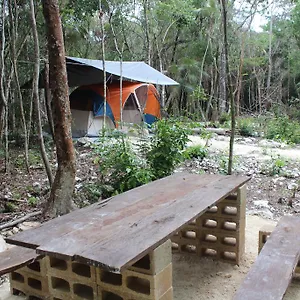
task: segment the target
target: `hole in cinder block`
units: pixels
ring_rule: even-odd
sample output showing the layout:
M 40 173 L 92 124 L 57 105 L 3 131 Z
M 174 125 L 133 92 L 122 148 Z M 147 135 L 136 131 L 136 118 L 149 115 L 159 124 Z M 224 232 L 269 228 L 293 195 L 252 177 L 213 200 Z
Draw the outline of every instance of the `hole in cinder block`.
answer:
M 139 293 L 147 295 L 150 295 L 150 281 L 146 279 L 141 278 L 134 276 L 129 276 L 127 279 L 127 287 L 132 290 Z
M 90 266 L 81 263 L 73 262 L 72 265 L 72 270 L 75 274 L 88 278 L 92 277 L 91 276 L 91 270 Z
M 187 231 L 183 231 L 182 233 L 182 236 L 185 238 L 192 239 L 196 239 L 196 232 L 194 231 L 190 231 L 191 230 Z
M 14 281 L 21 282 L 19 283 L 24 283 L 24 276 L 21 274 L 17 272 L 12 272 L 11 275 L 11 279 Z
M 139 268 L 147 270 L 150 270 L 150 255 L 148 254 L 146 255 L 139 260 L 134 264 L 133 263 L 133 267 Z
M 101 280 L 102 282 L 114 285 L 121 286 L 122 284 L 122 275 L 120 274 L 110 272 L 102 270 L 101 271 Z
M 192 245 L 182 245 L 181 247 L 181 251 L 189 253 L 196 253 L 196 246 Z
M 300 267 L 300 261 L 298 261 L 297 267 Z
M 223 238 L 222 242 L 224 245 L 235 246 L 236 246 L 236 238 L 232 237 L 227 237 Z
M 213 258 L 217 256 L 217 251 L 213 249 L 209 248 L 206 248 L 202 250 L 202 255 L 204 256 L 211 257 Z
M 178 250 L 179 249 L 179 245 L 176 243 L 172 242 L 172 250 Z
M 15 288 L 12 289 L 12 294 L 18 296 L 25 296 L 25 293 Z
M 210 228 L 216 228 L 217 226 L 217 221 L 209 219 L 205 219 L 203 223 L 203 227 Z
M 95 299 L 94 298 L 93 288 L 89 286 L 82 284 L 74 284 L 73 287 L 74 294 L 81 298 L 91 300 Z
M 271 236 L 269 235 L 263 235 L 262 238 L 262 243 L 265 244 L 269 238 Z
M 28 281 L 28 285 L 32 288 L 38 290 L 42 290 L 42 285 L 41 281 L 33 278 L 30 278 L 29 276 Z
M 210 234 L 206 234 L 204 240 L 205 242 L 209 242 L 213 243 L 217 242 L 217 237 L 214 235 Z
M 216 206 L 214 206 L 210 208 L 206 211 L 209 213 L 217 213 L 218 211 L 218 207 Z
M 232 215 L 237 215 L 237 207 L 231 206 L 225 206 L 222 212 L 223 214 Z
M 238 197 L 237 193 L 234 193 L 226 197 L 226 200 L 230 200 L 235 201 L 239 198 Z
M 64 299 L 54 297 L 52 300 L 62 300 Z
M 31 300 L 42 300 L 44 299 L 39 297 L 33 296 L 28 296 L 28 298 L 26 299 Z
M 235 261 L 236 259 L 236 254 L 237 253 L 233 252 L 226 251 L 222 253 L 222 258 L 230 261 Z
M 40 262 L 38 261 L 36 261 L 26 266 L 29 268 L 29 269 L 37 272 L 40 272 Z
M 225 230 L 232 231 L 236 231 L 237 227 L 237 224 L 234 222 L 225 221 L 223 224 L 223 227 L 221 227 Z
M 48 258 L 50 259 L 50 267 L 60 270 L 67 270 L 67 262 L 64 260 L 53 257 Z
M 70 286 L 68 281 L 67 283 L 67 281 L 60 278 L 54 277 L 51 278 L 52 288 L 63 292 L 70 292 Z
M 103 291 L 102 294 L 102 300 L 123 300 L 123 298 L 111 292 L 109 292 Z

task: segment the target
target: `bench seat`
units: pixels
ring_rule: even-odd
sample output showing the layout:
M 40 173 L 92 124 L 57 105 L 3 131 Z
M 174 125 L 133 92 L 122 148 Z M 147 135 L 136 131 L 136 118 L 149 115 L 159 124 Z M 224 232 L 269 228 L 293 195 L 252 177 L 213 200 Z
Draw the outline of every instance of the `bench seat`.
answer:
M 236 300 L 278 300 L 283 298 L 290 283 L 299 259 L 300 253 L 300 217 L 292 216 L 284 216 L 279 222 L 262 249 L 254 264 L 251 268 L 242 284 L 238 290 L 234 298 Z

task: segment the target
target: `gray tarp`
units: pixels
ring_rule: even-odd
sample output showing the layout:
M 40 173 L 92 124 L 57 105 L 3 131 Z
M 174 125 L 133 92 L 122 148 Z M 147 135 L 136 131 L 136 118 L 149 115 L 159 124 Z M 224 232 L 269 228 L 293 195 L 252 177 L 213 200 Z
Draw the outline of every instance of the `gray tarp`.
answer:
M 143 62 L 122 62 L 122 74 L 125 79 L 142 82 L 163 85 L 178 85 L 178 83 L 150 66 Z M 83 72 L 85 77 L 90 77 L 91 83 L 103 82 L 103 75 L 102 73 L 99 79 L 96 73 L 92 73 L 93 69 L 99 70 L 103 73 L 103 64 L 101 60 L 95 60 L 71 57 L 67 57 L 68 77 L 71 83 L 77 76 L 79 81 L 81 76 Z M 107 80 L 109 81 L 110 77 L 113 79 L 121 77 L 120 70 L 121 70 L 119 61 L 105 61 L 105 68 L 107 73 Z M 89 71 L 81 72 L 80 71 L 83 66 L 88 66 L 93 68 Z M 90 75 L 85 72 L 91 72 Z M 76 85 L 82 85 L 81 83 Z
M 95 60 L 71 57 L 66 57 L 66 62 L 69 87 L 75 87 L 85 85 L 95 84 L 103 82 L 103 66 L 101 60 Z M 143 62 L 122 62 L 122 72 L 124 80 L 128 80 L 161 85 L 178 85 L 178 83 L 150 66 Z M 116 61 L 106 61 L 105 64 L 107 78 L 107 82 L 109 83 L 120 78 L 120 62 Z M 44 88 L 44 72 L 42 71 L 40 75 L 39 88 Z M 32 88 L 32 80 L 23 85 L 22 88 Z

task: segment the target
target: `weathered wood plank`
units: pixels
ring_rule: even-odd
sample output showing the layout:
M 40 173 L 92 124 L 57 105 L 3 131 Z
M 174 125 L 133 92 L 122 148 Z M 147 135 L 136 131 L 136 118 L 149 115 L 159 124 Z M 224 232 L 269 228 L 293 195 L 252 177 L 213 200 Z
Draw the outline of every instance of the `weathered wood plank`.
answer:
M 52 243 L 45 244 L 37 249 L 37 253 L 59 256 L 63 255 L 72 256 L 76 259 L 90 264 L 97 265 L 115 272 L 120 272 L 121 269 L 133 263 L 142 257 L 148 252 L 156 247 L 193 219 L 203 213 L 208 208 L 231 193 L 246 182 L 249 178 L 244 178 L 232 176 L 216 176 L 214 180 L 210 180 L 200 187 L 189 190 L 184 193 L 179 189 L 168 202 L 164 202 L 154 210 L 146 211 L 137 215 L 133 215 L 125 220 L 119 220 L 104 228 L 99 227 L 89 238 L 95 227 L 90 227 L 91 230 L 82 230 L 79 238 L 78 232 L 65 236 L 61 241 L 62 244 Z M 189 188 L 187 181 L 184 185 Z M 85 237 L 85 245 L 82 244 Z
M 176 184 L 171 185 L 165 185 L 164 191 L 158 192 L 156 190 L 151 193 L 148 198 L 144 198 L 143 201 L 139 201 L 122 208 L 123 209 L 117 209 L 109 215 L 106 215 L 104 218 L 91 220 L 91 216 L 88 217 L 89 223 L 86 227 L 71 232 L 63 236 L 63 239 L 59 236 L 55 239 L 41 245 L 38 249 L 38 253 L 46 253 L 66 259 L 72 257 L 87 248 L 86 244 L 90 246 L 97 242 L 118 234 L 121 234 L 129 228 L 141 220 L 157 211 L 161 210 L 164 206 L 168 206 L 170 202 L 185 196 L 190 190 L 200 189 L 210 182 L 212 178 L 208 176 L 204 177 L 199 181 L 195 180 L 194 176 L 189 176 L 185 177 L 181 177 L 180 180 L 176 180 Z M 200 177 L 196 175 L 196 179 Z
M 15 246 L 5 251 L 0 253 L 0 276 L 13 271 L 32 262 L 33 262 L 40 256 L 36 254 L 36 251 L 31 249 Z
M 34 249 L 46 242 L 50 242 L 54 238 L 59 238 L 66 234 L 79 229 L 83 229 L 93 223 L 103 219 L 113 216 L 118 212 L 125 208 L 128 210 L 133 207 L 146 202 L 147 204 L 152 198 L 164 196 L 166 200 L 171 197 L 173 192 L 176 188 L 180 188 L 184 190 L 184 182 L 178 186 L 184 176 L 189 184 L 189 188 L 193 188 L 193 182 L 201 185 L 201 182 L 205 183 L 208 179 L 209 175 L 199 177 L 199 175 L 183 173 L 178 173 L 176 174 L 150 183 L 113 197 L 106 205 L 103 205 L 96 203 L 87 207 L 49 221 L 37 228 L 20 233 L 6 239 L 8 243 L 26 247 Z
M 293 272 L 297 265 L 300 255 L 300 217 L 292 216 L 284 216 L 279 222 L 277 226 L 270 236 L 250 270 L 235 296 L 234 300 L 276 300 L 283 299 L 285 293 L 292 278 Z

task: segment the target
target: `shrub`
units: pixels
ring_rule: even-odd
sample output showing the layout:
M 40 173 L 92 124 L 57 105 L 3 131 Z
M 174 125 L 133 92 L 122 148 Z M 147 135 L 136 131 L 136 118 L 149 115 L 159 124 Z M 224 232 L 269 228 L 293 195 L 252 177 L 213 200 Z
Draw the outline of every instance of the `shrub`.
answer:
M 151 181 L 153 176 L 151 171 L 143 159 L 139 158 L 137 154 L 133 151 L 132 146 L 126 137 L 122 136 L 118 136 L 110 139 L 104 136 L 105 137 L 100 138 L 99 142 L 93 151 L 98 155 L 95 161 L 99 166 L 99 170 L 101 175 L 99 189 L 101 191 L 101 195 L 105 197 L 126 191 Z M 93 193 L 95 193 L 94 189 Z
M 227 123 L 231 120 L 231 117 L 229 113 L 227 113 L 223 112 L 220 116 L 219 118 L 219 122 L 221 125 L 225 125 Z
M 238 124 L 240 135 L 249 137 L 254 136 L 255 136 L 255 125 L 252 119 L 246 118 L 244 119 L 240 119 L 238 123 Z
M 297 144 L 300 143 L 300 124 L 296 121 L 294 121 L 290 120 L 287 116 L 283 116 L 281 117 L 275 118 L 268 122 L 266 128 L 266 135 L 265 133 L 266 138 L 271 139 L 283 141 L 289 143 L 293 143 Z
M 189 159 L 193 159 L 194 158 L 202 160 L 203 158 L 207 157 L 208 152 L 207 148 L 200 145 L 195 145 L 197 146 L 192 146 L 186 149 L 184 153 L 185 158 Z
M 188 131 L 177 123 L 172 121 L 166 120 L 161 120 L 156 122 L 154 126 L 154 135 L 151 139 L 149 149 L 145 156 L 148 163 L 154 175 L 155 179 L 162 178 L 171 174 L 174 170 L 177 165 L 184 159 L 183 152 L 188 141 Z

